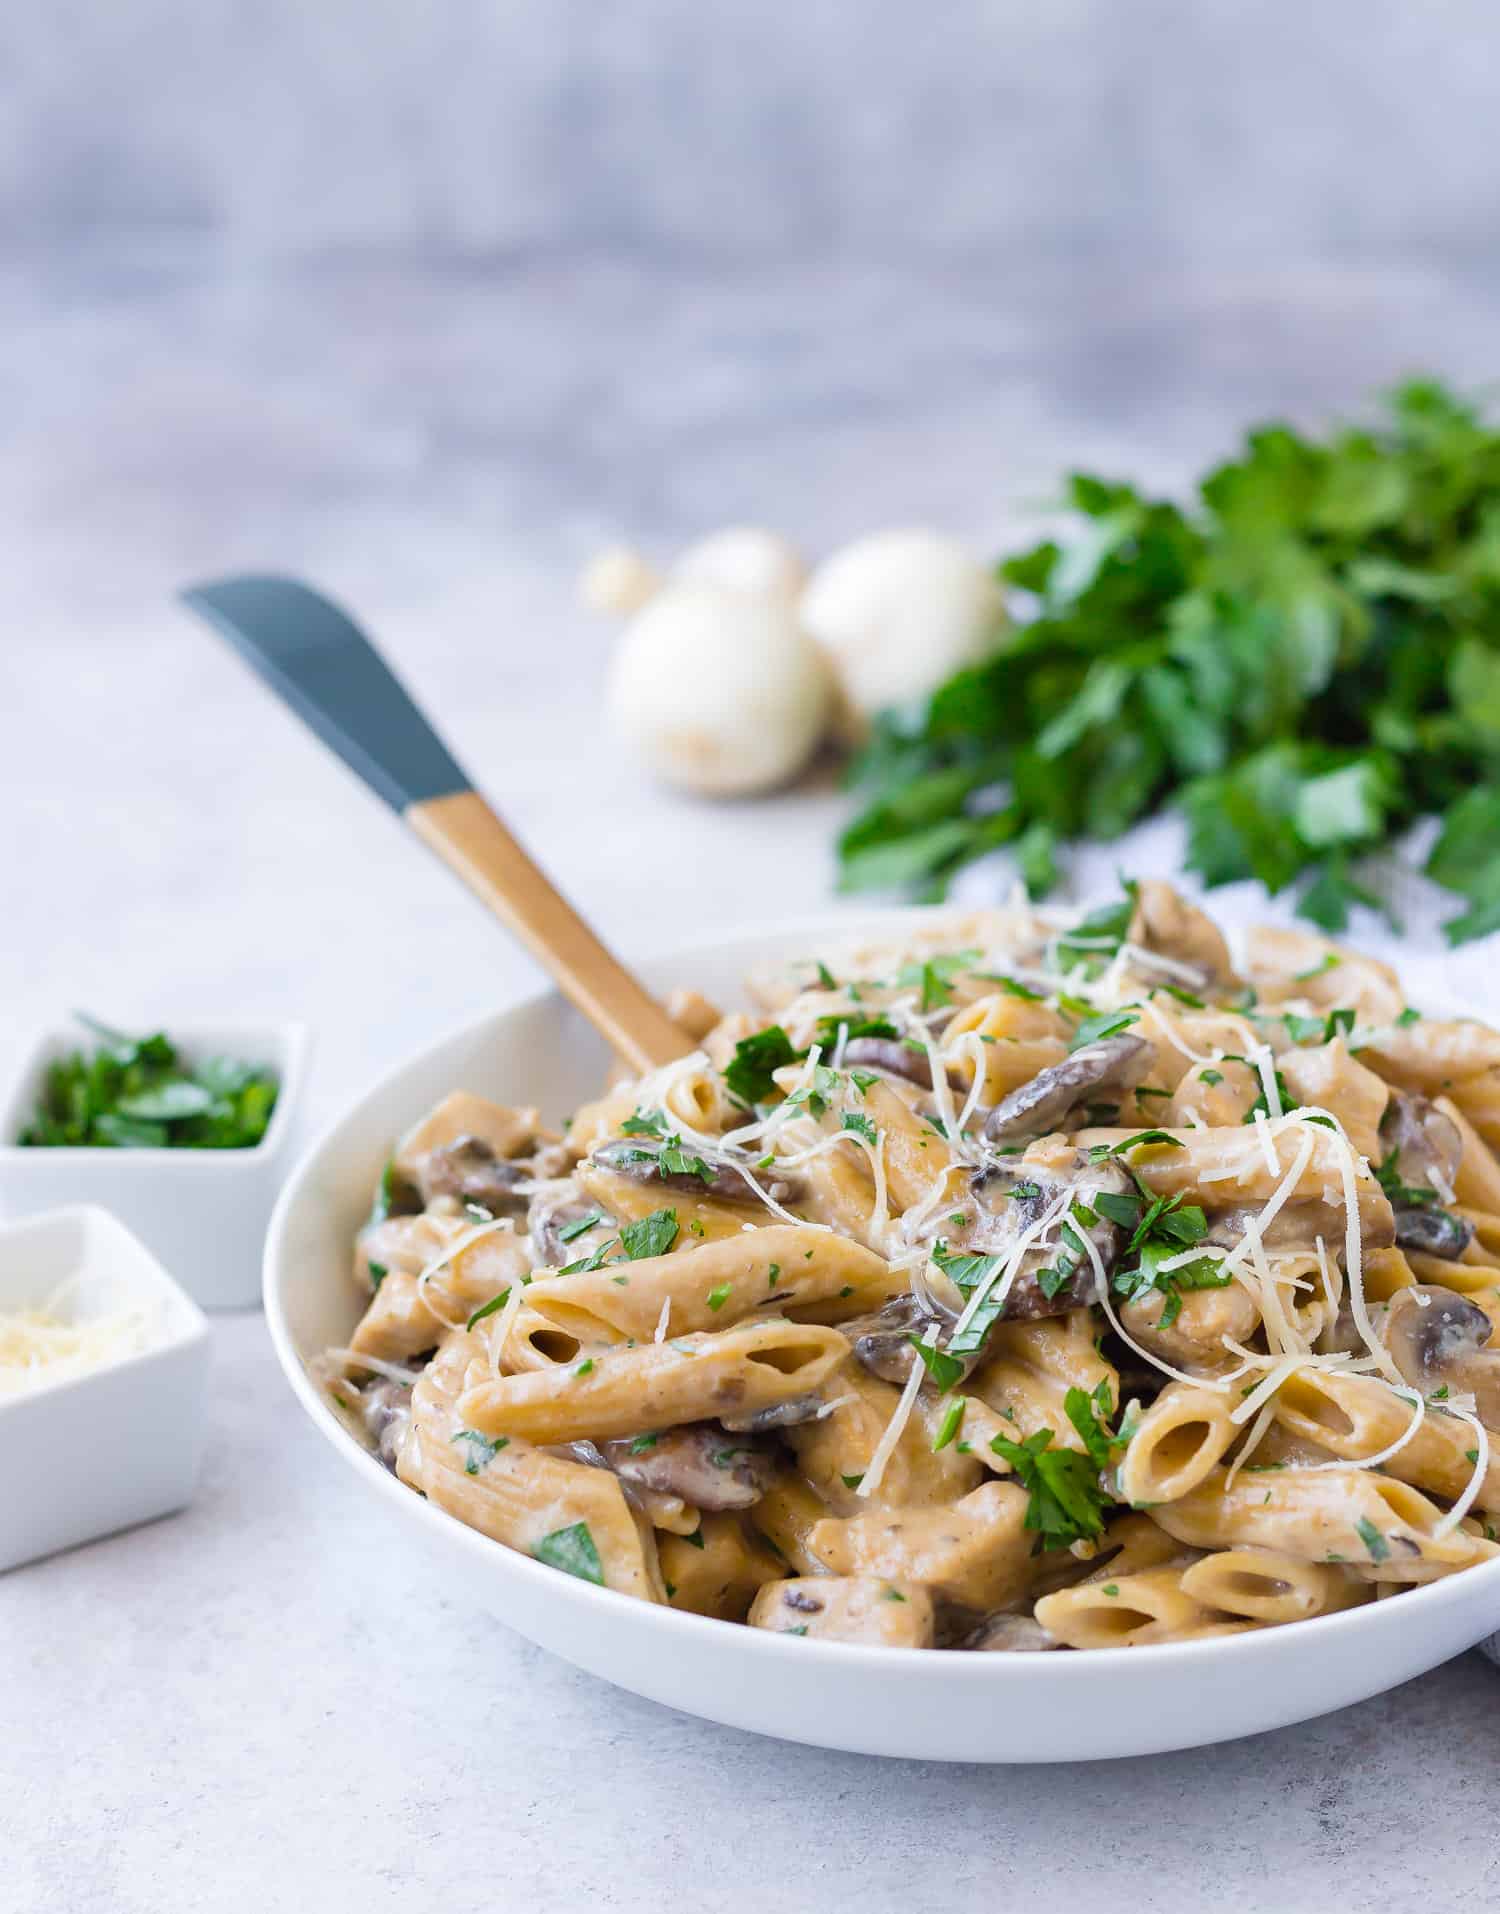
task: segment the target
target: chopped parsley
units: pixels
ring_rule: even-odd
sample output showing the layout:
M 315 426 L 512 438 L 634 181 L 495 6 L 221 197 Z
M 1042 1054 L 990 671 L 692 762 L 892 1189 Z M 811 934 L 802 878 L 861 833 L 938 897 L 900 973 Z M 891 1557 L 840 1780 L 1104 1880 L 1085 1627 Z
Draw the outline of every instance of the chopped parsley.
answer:
M 657 1160 L 661 1170 L 669 1174 L 697 1176 L 706 1185 L 713 1183 L 715 1171 L 702 1157 L 684 1152 L 676 1140 L 666 1143 Z
M 991 1439 L 991 1449 L 1010 1463 L 1029 1498 L 1024 1527 L 1040 1536 L 1042 1548 L 1060 1548 L 1104 1532 L 1103 1512 L 1108 1500 L 1099 1484 L 1098 1471 L 1091 1457 L 1072 1449 L 1052 1449 L 1052 1430 L 1043 1428 L 1019 1443 L 999 1434 Z
M 819 984 L 826 990 L 833 991 L 838 989 L 838 983 L 822 960 L 816 960 L 816 973 Z
M 1221 1084 L 1225 1081 L 1223 1073 L 1212 1067 L 1202 1069 L 1198 1074 L 1200 1081 L 1211 1086 L 1216 1086 Z
M 466 1329 L 471 1331 L 477 1323 L 502 1308 L 508 1299 L 510 1292 L 510 1286 L 508 1286 L 472 1313 L 467 1320 Z
M 612 1238 L 586 1257 L 577 1259 L 559 1269 L 558 1274 L 562 1276 L 593 1271 L 599 1269 L 603 1264 L 609 1251 L 618 1239 Z
M 575 1366 L 574 1375 L 581 1378 L 591 1374 L 596 1366 L 593 1358 L 586 1358 Z
M 864 1471 L 856 1473 L 841 1475 L 841 1479 L 845 1487 L 852 1491 L 858 1489 L 864 1480 Z
M 1069 1051 L 1075 1051 L 1087 1045 L 1105 1040 L 1121 1033 L 1140 1021 L 1139 1010 L 1127 1008 L 1118 1011 L 1093 1014 L 1083 1019 L 1076 1028 L 1068 1044 Z
M 841 1119 L 841 1130 L 858 1134 L 873 1146 L 878 1142 L 878 1129 L 874 1122 L 868 1115 L 861 1112 L 844 1112 Z
M 25 1147 L 249 1149 L 259 1144 L 267 1131 L 278 1096 L 278 1079 L 270 1070 L 219 1054 L 191 1064 L 162 1031 L 136 1038 L 80 1013 L 74 1017 L 96 1040 L 95 1048 L 73 1050 L 48 1065 L 31 1117 L 15 1140 Z M 378 1195 L 371 1223 L 385 1220 L 394 1192 L 387 1165 L 384 1208 Z
M 465 1445 L 464 1469 L 466 1474 L 472 1476 L 479 1474 L 499 1452 L 508 1446 L 509 1438 L 503 1435 L 490 1440 L 473 1429 L 463 1429 L 452 1437 L 452 1443 Z
M 1297 1103 L 1278 1068 L 1273 1065 L 1272 1075 L 1282 1114 L 1297 1107 Z M 1258 1114 L 1271 1115 L 1263 1080 L 1257 1097 L 1241 1118 L 1242 1124 L 1253 1124 Z
M 1121 1439 L 1112 1433 L 1108 1425 L 1112 1407 L 1109 1380 L 1105 1379 L 1098 1384 L 1092 1393 L 1075 1386 L 1070 1387 L 1065 1394 L 1064 1405 L 1065 1412 L 1092 1462 L 1100 1470 L 1108 1468 L 1114 1460 L 1114 1452 Z
M 1180 1139 L 1165 1130 L 1153 1129 L 1136 1133 L 1116 1143 L 1090 1146 L 1088 1151 L 1089 1161 L 1096 1162 L 1112 1156 L 1123 1156 L 1137 1147 L 1156 1146 L 1179 1148 L 1184 1147 Z
M 602 1211 L 597 1210 L 577 1218 L 557 1229 L 556 1233 L 559 1240 L 565 1243 L 571 1242 L 597 1224 L 606 1220 Z
M 909 963 L 899 971 L 895 980 L 898 987 L 921 987 L 920 1008 L 924 1014 L 952 1002 L 951 980 L 960 972 L 973 966 L 980 956 L 979 950 L 966 950 L 937 956 L 926 961 Z
M 733 1285 L 727 1281 L 716 1286 L 709 1291 L 706 1298 L 708 1308 L 714 1312 L 718 1312 L 729 1299 L 732 1293 Z
M 639 1260 L 664 1255 L 672 1248 L 679 1232 L 677 1213 L 674 1208 L 661 1208 L 643 1218 L 622 1227 L 619 1240 L 628 1260 Z
M 1085 978 L 1091 981 L 1100 976 L 1117 954 L 1126 937 L 1135 912 L 1138 886 L 1134 880 L 1125 880 L 1123 899 L 1091 913 L 1069 932 L 1059 939 L 1056 948 L 1057 960 L 1066 971 L 1081 968 Z
M 1294 975 L 1293 981 L 1308 981 L 1321 976 L 1340 964 L 1340 957 L 1332 952 L 1327 952 L 1318 963 Z
M 839 1095 L 840 1083 L 839 1073 L 819 1063 L 814 1067 L 813 1082 L 794 1092 L 787 1100 L 788 1106 L 804 1106 L 814 1118 L 822 1118 L 830 1104 Z
M 987 981 L 995 982 L 1005 994 L 1023 1001 L 1036 1003 L 1045 1002 L 1044 994 L 1007 975 L 995 973 L 975 973 Z
M 604 1583 L 602 1564 L 587 1523 L 579 1522 L 552 1532 L 542 1538 L 531 1550 L 535 1558 L 547 1565 L 600 1586 Z
M 826 1054 L 836 1046 L 841 1029 L 850 1042 L 861 1037 L 896 1039 L 899 1034 L 894 1023 L 883 1017 L 854 1017 L 847 1015 L 831 1015 L 820 1018 L 816 1024 L 814 1041 Z
M 661 1109 L 646 1111 L 637 1108 L 620 1126 L 621 1134 L 629 1136 L 637 1135 L 660 1138 L 668 1134 L 669 1120 Z
M 1387 1560 L 1391 1552 L 1388 1542 L 1368 1518 L 1362 1517 L 1356 1524 L 1356 1531 L 1368 1549 L 1371 1560 L 1377 1563 Z
M 387 1265 L 374 1260 L 367 1260 L 367 1267 L 372 1283 L 373 1288 L 377 1293 L 381 1283 L 389 1272 Z
M 1207 1254 L 1177 1268 L 1165 1269 L 1161 1266 L 1201 1241 L 1207 1233 L 1206 1215 L 1200 1206 L 1185 1204 L 1183 1192 L 1172 1198 L 1154 1197 L 1145 1208 L 1112 1276 L 1111 1287 L 1115 1293 L 1129 1300 L 1155 1288 L 1166 1298 L 1158 1327 L 1169 1329 L 1179 1316 L 1183 1291 L 1227 1287 L 1233 1279 L 1223 1272 L 1221 1259 Z
M 962 1425 L 967 1404 L 967 1398 L 957 1397 L 950 1404 L 944 1415 L 931 1446 L 933 1453 L 937 1453 L 953 1442 Z
M 774 1071 L 801 1059 L 805 1053 L 796 1049 L 781 1025 L 773 1024 L 742 1039 L 737 1043 L 733 1057 L 723 1072 L 724 1081 L 731 1094 L 748 1107 L 770 1099 L 775 1092 Z
M 939 1240 L 932 1246 L 931 1259 L 967 1300 L 987 1282 L 1002 1260 L 998 1255 L 975 1253 L 956 1255 L 950 1253 L 943 1241 Z M 964 1329 L 950 1338 L 950 1348 L 960 1355 L 974 1352 L 982 1347 L 993 1324 L 1003 1314 L 1005 1298 L 991 1294 L 980 1306 Z
M 910 1333 L 907 1339 L 919 1356 L 932 1382 L 946 1395 L 964 1376 L 964 1364 L 956 1358 L 920 1340 L 915 1333 Z
M 632 1438 L 629 1445 L 629 1454 L 638 1455 L 645 1453 L 656 1446 L 659 1440 L 659 1432 L 644 1432 Z
M 1403 1009 L 1395 1020 L 1398 1027 L 1408 1027 L 1420 1020 L 1421 1014 L 1416 1008 L 1408 1007 Z

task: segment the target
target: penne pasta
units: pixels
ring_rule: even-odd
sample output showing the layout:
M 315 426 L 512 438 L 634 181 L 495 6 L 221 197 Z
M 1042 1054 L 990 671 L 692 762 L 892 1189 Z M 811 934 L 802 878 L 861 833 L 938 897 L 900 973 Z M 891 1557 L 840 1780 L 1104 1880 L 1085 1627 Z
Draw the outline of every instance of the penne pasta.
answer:
M 667 1304 L 669 1330 L 675 1335 L 726 1329 L 748 1318 L 822 1304 L 834 1319 L 858 1314 L 885 1292 L 889 1271 L 883 1258 L 834 1232 L 793 1224 L 746 1230 L 647 1260 L 610 1262 L 572 1274 L 540 1277 L 527 1286 L 526 1305 L 530 1310 L 588 1344 L 650 1338 Z
M 567 1369 L 551 1368 L 482 1382 L 467 1392 L 458 1406 L 467 1423 L 490 1436 L 505 1434 L 540 1443 L 609 1439 L 724 1415 L 744 1417 L 817 1391 L 848 1351 L 846 1340 L 829 1327 L 768 1320 L 714 1335 L 692 1335 L 608 1350 Z
M 621 1072 L 555 1136 L 537 1114 L 456 1091 L 397 1140 L 354 1248 L 359 1326 L 312 1365 L 345 1429 L 412 1489 L 486 1536 L 586 1580 L 718 1621 L 838 1642 L 990 1652 L 1205 1641 L 1393 1598 L 1500 1552 L 1500 1033 L 1410 1011 L 1390 967 L 1308 931 L 1255 931 L 1240 971 L 1212 920 L 1157 879 L 1077 923 L 1053 922 L 1027 907 L 924 916 L 904 935 L 805 952 L 758 975 L 749 1011 L 674 992 L 668 1012 L 698 1049 L 636 1080 Z

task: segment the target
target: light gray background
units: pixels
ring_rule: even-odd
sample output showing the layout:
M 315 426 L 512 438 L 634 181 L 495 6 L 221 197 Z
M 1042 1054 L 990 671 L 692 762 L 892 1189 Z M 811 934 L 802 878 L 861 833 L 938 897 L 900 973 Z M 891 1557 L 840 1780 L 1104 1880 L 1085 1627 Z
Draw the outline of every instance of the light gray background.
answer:
M 309 1017 L 321 1044 L 309 1120 L 324 1121 L 394 1056 L 533 983 L 530 968 L 169 601 L 185 580 L 252 563 L 303 571 L 357 606 L 537 852 L 623 944 L 665 943 L 686 913 L 705 928 L 825 902 L 839 798 L 825 769 L 769 803 L 705 809 L 649 789 L 596 730 L 607 634 L 574 608 L 574 570 L 601 539 L 626 531 L 663 555 L 692 532 L 743 517 L 783 524 L 816 550 L 878 523 L 931 518 L 988 545 L 1015 534 L 1065 463 L 1090 463 L 1176 485 L 1258 415 L 1326 416 L 1415 365 L 1479 382 L 1497 371 L 1497 24 L 1487 0 L 1421 6 L 858 4 L 411 5 L 408 0 L 75 0 L 0 10 L 0 1065 L 42 1020 L 75 1001 L 121 1020 L 219 1014 Z M 945 1770 L 816 1755 L 704 1727 L 603 1689 L 529 1649 L 389 1553 L 276 1377 L 258 1316 L 216 1323 L 219 1387 L 208 1472 L 191 1513 L 0 1582 L 0 1909 L 9 1914 L 487 1906 L 653 1908 L 688 1896 L 727 1910 L 1100 1907 L 1321 1910 L 1361 1893 L 1394 1910 L 1494 1904 L 1499 1678 L 1475 1657 L 1329 1721 L 1205 1753 L 1081 1770 Z M 1493 991 L 1484 950 L 1454 974 L 1475 999 Z

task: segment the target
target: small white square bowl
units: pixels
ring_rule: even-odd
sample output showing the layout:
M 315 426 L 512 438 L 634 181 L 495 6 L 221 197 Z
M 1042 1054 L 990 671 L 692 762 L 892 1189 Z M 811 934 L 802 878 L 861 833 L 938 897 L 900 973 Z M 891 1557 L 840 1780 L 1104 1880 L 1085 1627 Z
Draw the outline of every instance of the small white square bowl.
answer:
M 177 1510 L 191 1498 L 202 1453 L 210 1340 L 206 1318 L 139 1241 L 115 1217 L 95 1206 L 79 1205 L 0 1227 L 0 1311 L 44 1306 L 61 1293 L 59 1309 L 78 1319 L 135 1307 L 148 1312 L 151 1339 L 146 1349 L 99 1368 L 0 1397 L 0 1571 Z
M 197 1302 L 207 1308 L 249 1307 L 260 1301 L 262 1248 L 271 1210 L 291 1163 L 311 1041 L 305 1025 L 186 1025 L 160 1024 L 189 1061 L 220 1053 L 274 1070 L 280 1082 L 277 1101 L 264 1138 L 250 1149 L 22 1147 L 15 1141 L 34 1112 L 48 1066 L 63 1054 L 89 1046 L 88 1032 L 59 1023 L 34 1046 L 0 1109 L 0 1217 L 26 1216 L 53 1205 L 83 1202 L 103 1205 L 141 1238 Z

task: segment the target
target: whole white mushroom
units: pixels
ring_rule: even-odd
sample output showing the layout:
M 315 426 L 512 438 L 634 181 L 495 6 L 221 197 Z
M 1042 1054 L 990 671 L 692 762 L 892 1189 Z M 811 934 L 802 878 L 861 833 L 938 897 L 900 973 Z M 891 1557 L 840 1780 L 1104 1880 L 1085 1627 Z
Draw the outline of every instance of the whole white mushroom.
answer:
M 840 697 L 839 728 L 852 738 L 862 736 L 875 712 L 922 698 L 957 670 L 979 662 L 996 648 L 1007 626 L 1003 596 L 990 570 L 959 542 L 935 530 L 914 528 L 875 533 L 840 549 L 816 568 L 799 603 L 800 622 L 826 653 L 837 679 Z
M 667 782 L 704 795 L 735 796 L 767 790 L 788 781 L 808 763 L 825 729 L 831 694 L 827 665 L 786 604 L 687 583 L 672 583 L 635 615 L 620 637 L 611 662 L 607 704 L 613 724 L 653 772 Z
M 795 603 L 808 579 L 808 567 L 797 549 L 781 534 L 759 527 L 729 527 L 703 537 L 684 549 L 671 569 L 675 580 L 717 587 L 734 593 Z

